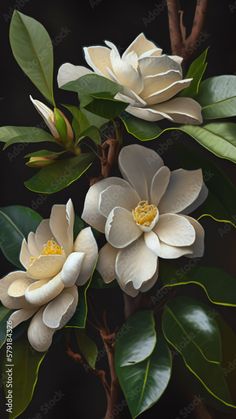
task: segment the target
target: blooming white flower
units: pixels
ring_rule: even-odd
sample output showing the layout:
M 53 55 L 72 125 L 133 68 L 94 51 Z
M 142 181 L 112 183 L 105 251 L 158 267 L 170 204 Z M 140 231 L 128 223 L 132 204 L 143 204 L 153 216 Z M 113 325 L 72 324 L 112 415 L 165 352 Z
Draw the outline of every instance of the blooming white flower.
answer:
M 73 239 L 74 213 L 72 201 L 70 199 L 66 205 L 53 205 L 50 218 L 43 220 L 39 225 L 35 233 L 30 232 L 27 240 L 23 240 L 20 253 L 20 261 L 26 270 L 12 272 L 0 280 L 0 300 L 5 307 L 18 310 L 11 314 L 10 319 L 14 327 L 33 316 L 28 329 L 28 339 L 33 348 L 39 351 L 46 351 L 51 344 L 53 335 L 56 330 L 63 328 L 73 315 L 76 309 L 78 301 L 78 286 L 84 285 L 91 276 L 97 259 L 98 251 L 97 245 L 90 227 L 81 230 L 74 242 Z
M 107 284 L 116 278 L 120 286 L 127 294 L 134 296 L 151 288 L 158 278 L 158 258 L 175 259 L 185 255 L 189 257 L 202 257 L 204 250 L 204 231 L 199 222 L 187 215 L 201 205 L 206 198 L 208 192 L 204 183 L 201 169 L 191 171 L 180 169 L 171 172 L 159 155 L 155 151 L 139 145 L 130 145 L 123 148 L 119 155 L 119 167 L 124 179 L 117 177 L 112 177 L 102 180 L 91 187 L 86 196 L 82 218 L 89 224 L 101 232 L 105 232 L 107 243 L 100 251 L 97 268 Z
M 158 121 L 165 118 L 173 122 L 191 124 L 198 124 L 202 123 L 201 107 L 196 101 L 191 98 L 185 97 L 175 97 L 179 92 L 190 85 L 192 79 L 183 79 L 181 64 L 182 58 L 178 56 L 170 56 L 162 54 L 162 50 L 148 40 L 142 32 L 131 44 L 121 56 L 116 46 L 109 41 L 105 41 L 107 47 L 101 46 L 93 46 L 84 48 L 85 60 L 95 73 L 118 83 L 123 87 L 122 93 L 117 93 L 116 98 L 128 103 L 127 112 L 139 118 L 149 121 Z M 75 66 L 69 63 L 65 63 L 60 68 L 58 74 L 58 83 L 60 87 L 87 74 L 93 73 L 90 69 L 82 66 Z

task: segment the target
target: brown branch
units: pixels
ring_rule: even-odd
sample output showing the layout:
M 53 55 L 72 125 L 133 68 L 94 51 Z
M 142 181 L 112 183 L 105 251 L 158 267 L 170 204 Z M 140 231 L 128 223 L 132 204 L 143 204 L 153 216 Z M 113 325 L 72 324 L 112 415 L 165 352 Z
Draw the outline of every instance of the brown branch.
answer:
M 183 46 L 183 42 L 180 25 L 180 21 L 179 14 L 180 8 L 179 1 L 177 0 L 167 0 L 168 17 L 169 21 L 169 28 L 171 45 L 171 49 L 173 54 L 181 55 L 182 50 Z
M 91 178 L 90 185 L 92 185 L 100 180 L 109 176 L 112 169 L 117 160 L 120 147 L 119 141 L 116 139 L 108 139 L 103 142 L 103 144 L 99 147 L 100 157 L 99 155 L 101 166 L 101 171 L 99 176 L 95 178 Z
M 203 28 L 206 14 L 207 10 L 208 0 L 197 0 L 197 2 L 194 19 L 191 33 L 187 39 L 186 42 L 186 48 L 189 49 L 193 49 L 198 40 Z

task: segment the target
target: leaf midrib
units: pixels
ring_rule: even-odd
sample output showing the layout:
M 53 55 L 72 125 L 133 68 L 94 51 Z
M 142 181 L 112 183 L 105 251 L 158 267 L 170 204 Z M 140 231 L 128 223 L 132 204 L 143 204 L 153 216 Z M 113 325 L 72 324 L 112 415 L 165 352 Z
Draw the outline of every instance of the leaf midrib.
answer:
M 13 226 L 13 227 L 22 238 L 22 240 L 25 238 L 23 234 L 17 226 L 8 215 L 1 210 L 0 211 L 0 215 L 1 215 L 7 220 L 9 224 Z

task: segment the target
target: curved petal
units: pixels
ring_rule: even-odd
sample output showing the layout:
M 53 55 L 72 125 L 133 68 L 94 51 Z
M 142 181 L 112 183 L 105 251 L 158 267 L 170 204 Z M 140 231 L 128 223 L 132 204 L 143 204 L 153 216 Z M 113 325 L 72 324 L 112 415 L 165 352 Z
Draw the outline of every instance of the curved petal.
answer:
M 167 88 L 174 83 L 181 80 L 182 78 L 181 74 L 179 71 L 175 70 L 169 70 L 165 72 L 157 74 L 158 75 L 151 75 L 144 77 L 144 88 L 141 93 L 142 98 L 143 97 L 147 97 L 155 92 L 159 92 L 162 91 Z
M 44 308 L 41 308 L 35 315 L 32 319 L 28 329 L 28 339 L 31 345 L 35 350 L 39 352 L 43 352 L 48 350 L 52 342 L 52 338 L 55 331 L 55 330 L 47 327 L 43 322 L 42 317 Z
M 164 214 L 161 215 L 157 224 L 154 231 L 158 236 L 159 240 L 170 246 L 183 247 L 189 246 L 193 244 L 195 240 L 196 236 L 195 230 L 191 223 L 189 222 L 187 218 L 181 215 L 173 214 Z
M 59 69 L 57 77 L 57 80 L 59 88 L 72 81 L 74 81 L 85 75 L 90 74 L 93 72 L 89 69 L 85 67 L 81 66 L 76 66 L 70 63 L 64 63 Z
M 23 239 L 20 252 L 19 259 L 22 265 L 27 269 L 28 265 L 30 264 L 31 258 L 31 254 L 28 248 L 28 245 L 25 239 Z
M 200 169 L 196 170 L 192 170 L 176 169 L 171 174 L 170 181 L 166 191 L 159 204 L 159 210 L 161 214 L 166 213 L 178 213 L 182 211 L 186 208 L 196 200 L 202 188 L 203 181 L 202 170 Z
M 98 74 L 109 78 L 108 68 L 111 68 L 110 51 L 110 49 L 106 47 L 102 46 L 92 46 L 90 47 L 84 47 L 84 49 L 85 59 L 88 65 Z
M 126 109 L 126 113 L 127 112 L 136 117 L 150 122 L 155 122 L 163 119 L 167 119 L 171 121 L 172 121 L 172 118 L 167 114 L 163 112 L 157 111 L 154 109 L 150 107 L 148 108 L 133 106 L 129 105 Z
M 24 297 L 25 293 L 25 291 L 28 287 L 30 285 L 33 283 L 32 279 L 31 279 L 24 275 L 22 275 L 21 278 L 13 280 L 15 281 L 13 282 L 12 282 L 8 288 L 7 292 L 9 297 L 17 298 L 22 297 Z
M 155 284 L 158 279 L 159 273 L 159 261 L 157 257 L 157 269 L 155 273 L 152 278 L 143 283 L 140 289 L 141 292 L 146 292 L 150 290 Z
M 37 228 L 35 234 L 35 242 L 38 248 L 39 249 L 41 250 L 48 240 L 52 240 L 53 239 L 53 235 L 51 231 L 49 223 L 49 219 L 43 219 Z
M 33 309 L 21 309 L 13 312 L 10 316 L 8 320 L 9 321 L 12 323 L 12 327 L 13 329 L 23 322 L 27 320 L 33 316 L 38 309 L 38 307 L 34 307 Z
M 45 123 L 51 132 L 51 133 L 55 138 L 59 138 L 60 136 L 55 126 L 54 119 L 54 112 L 48 107 L 45 104 L 38 100 L 33 99 L 31 95 L 30 98 L 30 99 L 34 106 L 37 111 L 43 119 Z
M 191 224 L 195 230 L 196 234 L 196 238 L 191 248 L 194 254 L 188 255 L 188 257 L 193 258 L 198 258 L 203 256 L 204 254 L 204 246 L 205 232 L 202 226 L 198 221 L 191 217 L 187 216 L 185 216 L 186 218 Z
M 180 65 L 174 60 L 170 57 L 166 55 L 162 55 L 158 57 L 153 56 L 141 58 L 139 60 L 139 65 L 141 72 L 143 76 L 155 75 L 166 72 L 170 70 L 174 70 L 178 71 L 182 74 L 182 69 Z
M 178 247 L 170 246 L 160 241 L 157 235 L 153 232 L 148 232 L 150 233 L 145 233 L 144 238 L 147 247 L 157 256 L 161 258 L 168 259 L 175 259 L 181 257 L 185 255 L 188 255 L 193 253 L 191 246 L 189 247 Z
M 98 255 L 98 249 L 97 244 L 92 231 L 91 227 L 88 227 L 82 230 L 81 230 L 76 239 L 74 245 L 74 250 L 76 251 L 83 252 L 85 256 L 83 260 L 82 265 L 77 281 L 77 285 L 81 286 L 87 282 L 91 276 L 94 270 Z
M 164 194 L 165 193 L 169 183 L 171 173 L 168 167 L 166 166 L 162 166 L 155 174 L 152 180 L 151 186 L 151 190 L 150 194 L 151 198 L 151 202 L 157 206 L 159 203 Z
M 139 290 L 144 283 L 152 278 L 156 272 L 157 268 L 157 258 L 155 254 L 147 247 L 143 238 L 141 238 L 126 248 L 121 250 L 117 255 L 115 268 L 116 274 L 117 279 L 122 288 L 128 293 L 126 287 L 130 281 L 135 290 Z
M 40 254 L 41 249 L 39 249 L 36 243 L 35 237 L 35 233 L 31 232 L 28 235 L 27 239 L 28 249 L 32 256 L 35 257 L 39 256 Z
M 42 318 L 44 324 L 48 327 L 54 329 L 60 329 L 64 327 L 72 317 L 75 312 L 78 302 L 78 290 L 76 286 L 66 289 L 45 307 Z
M 142 231 L 136 224 L 134 220 L 131 212 L 123 208 L 119 207 L 115 207 L 110 213 L 107 220 L 105 227 L 105 233 L 107 241 L 114 247 L 119 248 L 123 248 L 129 245 L 139 237 L 142 235 Z
M 163 166 L 163 161 L 159 155 L 155 151 L 148 148 L 140 145 L 135 144 L 123 147 L 119 155 L 119 167 L 122 174 L 124 178 L 128 180 L 128 181 L 138 193 L 142 201 L 143 200 L 150 200 L 149 192 L 151 184 L 153 177 L 159 168 Z
M 184 97 L 178 97 L 161 104 L 152 106 L 157 111 L 166 113 L 172 118 L 174 122 L 184 124 L 202 124 L 203 120 L 201 112 L 202 109 L 199 103 L 194 100 L 195 99 Z
M 26 289 L 25 294 L 26 301 L 27 301 L 31 304 L 41 306 L 47 303 L 56 297 L 61 293 L 64 288 L 64 285 L 61 279 L 61 275 L 59 274 L 55 276 L 55 277 L 48 281 L 47 280 L 43 280 L 37 281 L 33 283 Z
M 111 185 L 104 190 L 100 195 L 99 204 L 99 209 L 101 213 L 104 217 L 108 217 L 109 214 L 114 207 L 121 207 L 126 209 L 130 211 L 135 208 L 140 200 L 140 198 L 136 191 L 130 186 L 125 187 L 117 185 Z
M 182 80 L 176 81 L 175 82 L 162 89 L 150 94 L 150 95 L 146 96 L 142 93 L 143 98 L 149 106 L 152 105 L 160 104 L 165 101 L 164 106 L 159 109 L 156 105 L 154 110 L 159 110 L 168 114 L 171 113 L 172 119 L 175 116 L 180 114 L 180 119 L 182 116 L 182 112 L 185 112 L 185 101 L 182 100 L 182 98 L 177 98 L 177 103 L 171 103 L 170 99 L 177 95 L 178 93 L 191 84 L 192 79 L 186 79 Z M 169 108 L 170 112 L 166 112 Z M 179 105 L 181 107 L 178 107 L 178 103 Z M 167 100 L 169 103 L 167 104 Z M 175 122 L 177 122 L 176 120 L 175 118 Z M 198 102 L 193 101 L 196 103 Z M 172 109 L 172 114 L 171 112 Z
M 8 294 L 8 289 L 15 281 L 28 279 L 26 272 L 22 271 L 14 271 L 9 274 L 0 280 L 0 299 L 2 304 L 6 307 L 10 309 L 32 308 L 28 302 L 26 302 L 25 297 L 10 297 Z M 33 279 L 32 282 L 34 282 Z
M 83 211 L 81 217 L 85 222 L 93 227 L 97 230 L 103 233 L 104 232 L 106 219 L 99 211 L 99 201 L 100 193 L 104 190 L 109 186 L 114 185 L 127 186 L 127 182 L 121 178 L 115 177 L 111 177 L 102 180 L 96 183 L 90 187 L 86 195 L 84 205 Z
M 57 255 L 41 255 L 32 261 L 27 270 L 27 275 L 34 279 L 38 279 L 38 280 L 50 278 L 58 274 L 62 267 L 66 259 L 66 255 L 59 255 L 55 254 Z
M 75 251 L 77 252 L 72 252 L 68 257 L 62 269 L 61 274 L 61 279 L 65 287 L 72 287 L 76 282 L 80 274 L 81 270 L 81 269 L 85 255 L 84 253 Z
M 115 278 L 115 263 L 117 255 L 119 250 L 113 247 L 108 243 L 107 243 L 100 249 L 99 253 L 97 267 L 97 271 L 99 272 L 103 279 L 105 283 L 109 283 L 113 281 Z
M 139 56 L 143 55 L 144 53 L 153 52 L 161 54 L 162 50 L 155 45 L 152 41 L 148 40 L 144 34 L 145 33 L 140 33 L 125 51 L 123 54 L 122 58 L 127 56 L 130 52 L 134 52 Z
M 57 242 L 62 246 L 64 250 L 67 255 L 72 251 L 73 245 L 73 238 L 74 216 L 74 210 L 72 202 L 70 198 L 66 205 L 53 205 L 51 212 L 50 219 L 50 228 Z
M 204 183 L 203 182 L 202 188 L 198 196 L 195 201 L 184 210 L 183 213 L 187 215 L 193 212 L 200 206 L 201 206 L 206 199 L 208 195 L 208 189 Z

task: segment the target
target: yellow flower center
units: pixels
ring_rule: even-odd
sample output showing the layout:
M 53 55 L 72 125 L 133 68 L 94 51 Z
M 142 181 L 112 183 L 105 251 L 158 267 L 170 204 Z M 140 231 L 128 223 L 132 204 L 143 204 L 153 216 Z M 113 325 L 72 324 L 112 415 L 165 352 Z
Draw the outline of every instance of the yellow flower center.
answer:
M 63 253 L 63 248 L 56 243 L 57 242 L 52 239 L 50 240 L 48 240 L 46 244 L 43 247 L 43 249 L 41 253 L 43 255 L 62 255 Z
M 149 227 L 157 215 L 158 214 L 158 210 L 156 206 L 152 204 L 149 204 L 148 201 L 140 201 L 135 209 L 132 210 L 132 214 L 135 222 L 140 225 L 147 227 Z

